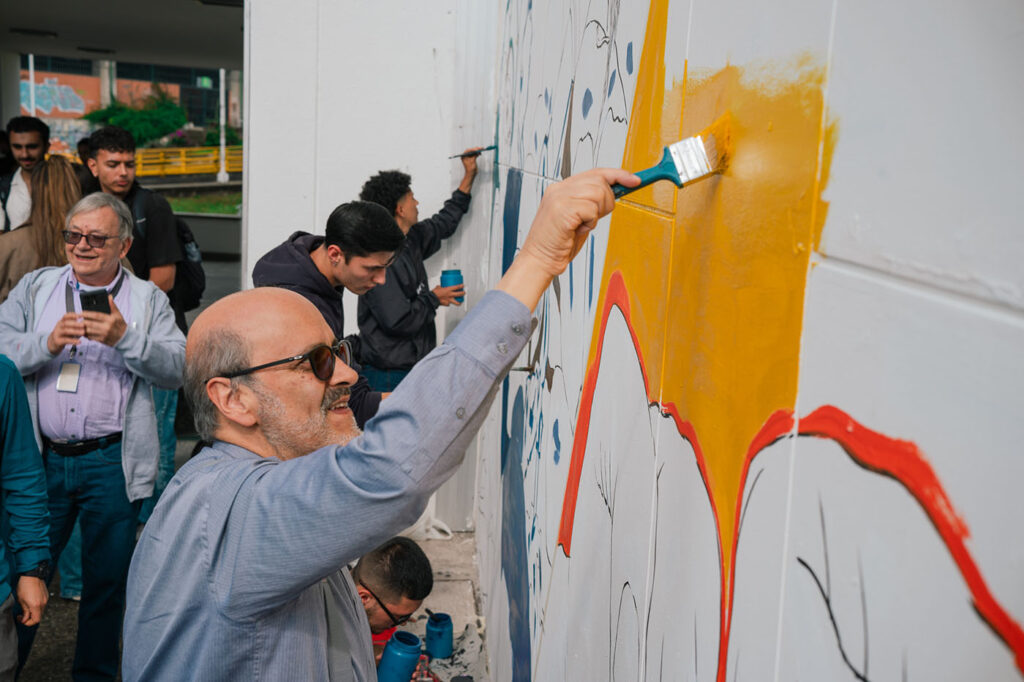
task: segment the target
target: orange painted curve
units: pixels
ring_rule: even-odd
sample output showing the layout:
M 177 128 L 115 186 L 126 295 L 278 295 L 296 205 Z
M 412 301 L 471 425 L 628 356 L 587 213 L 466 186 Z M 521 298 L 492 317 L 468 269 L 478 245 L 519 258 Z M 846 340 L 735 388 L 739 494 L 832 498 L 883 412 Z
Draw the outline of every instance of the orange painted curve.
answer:
M 790 409 L 780 409 L 772 413 L 751 441 L 743 460 L 734 518 L 741 518 L 742 494 L 751 464 L 758 454 L 780 438 L 793 435 L 827 438 L 838 443 L 853 461 L 871 471 L 890 477 L 901 485 L 914 497 L 936 529 L 964 580 L 978 613 L 1014 654 L 1016 666 L 1024 674 L 1024 630 L 996 600 L 966 545 L 969 531 L 942 486 L 934 470 L 915 443 L 889 437 L 865 427 L 837 407 L 825 404 L 796 422 Z M 651 403 L 657 402 L 650 394 L 646 363 L 631 320 L 628 292 L 620 272 L 611 273 L 600 320 L 595 362 L 589 366 L 584 383 L 559 527 L 558 542 L 566 557 L 570 556 L 579 487 L 607 322 L 613 308 L 618 308 L 623 316 L 638 358 L 646 392 Z M 723 566 L 723 548 L 719 547 L 721 599 L 718 681 L 725 682 L 734 590 L 739 527 L 733 526 L 728 566 Z M 660 404 L 661 413 L 672 418 L 680 435 L 692 445 L 696 462 L 706 489 L 717 532 L 721 530 L 720 514 L 706 460 L 693 424 L 683 418 L 674 403 Z

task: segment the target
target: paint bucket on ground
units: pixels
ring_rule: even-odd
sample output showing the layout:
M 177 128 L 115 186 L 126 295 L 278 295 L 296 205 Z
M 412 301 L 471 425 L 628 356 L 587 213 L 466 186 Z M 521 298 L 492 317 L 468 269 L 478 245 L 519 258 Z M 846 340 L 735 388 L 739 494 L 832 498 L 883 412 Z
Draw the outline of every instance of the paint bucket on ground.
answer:
M 377 678 L 379 682 L 409 682 L 418 663 L 421 652 L 420 639 L 414 634 L 404 631 L 396 631 L 385 647 L 377 672 Z
M 440 284 L 443 287 L 448 287 L 463 284 L 463 276 L 460 269 L 451 269 L 447 270 L 442 270 Z M 458 296 L 455 300 L 460 303 L 464 302 L 464 296 Z
M 426 628 L 426 651 L 433 658 L 446 658 L 452 655 L 453 649 L 453 623 L 449 614 L 437 612 L 430 615 Z

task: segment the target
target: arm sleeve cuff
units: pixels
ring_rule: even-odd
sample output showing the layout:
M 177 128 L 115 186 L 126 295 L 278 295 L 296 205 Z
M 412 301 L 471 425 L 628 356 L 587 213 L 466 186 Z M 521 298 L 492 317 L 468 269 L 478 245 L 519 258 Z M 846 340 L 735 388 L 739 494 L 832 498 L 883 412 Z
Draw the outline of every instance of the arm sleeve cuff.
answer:
M 504 292 L 493 290 L 485 294 L 479 303 L 467 314 L 466 319 L 445 339 L 445 345 L 455 346 L 488 367 L 504 367 L 510 364 L 524 347 L 532 331 L 530 310 L 521 302 Z M 471 320 L 478 321 L 473 324 L 468 324 Z

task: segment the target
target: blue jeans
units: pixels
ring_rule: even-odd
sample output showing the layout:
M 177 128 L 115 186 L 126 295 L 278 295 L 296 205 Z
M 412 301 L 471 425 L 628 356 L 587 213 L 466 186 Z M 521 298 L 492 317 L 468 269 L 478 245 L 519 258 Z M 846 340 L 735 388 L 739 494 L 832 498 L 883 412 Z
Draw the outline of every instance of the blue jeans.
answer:
M 82 591 L 82 573 L 81 562 L 82 544 L 80 524 L 76 522 L 74 529 L 59 558 L 58 567 L 60 575 L 60 596 L 67 599 L 80 598 Z
M 410 370 L 390 369 L 380 369 L 364 363 L 361 368 L 360 372 L 367 380 L 371 387 L 374 391 L 385 392 L 393 391 L 404 377 L 408 374 Z
M 72 676 L 73 680 L 114 680 L 118 672 L 119 646 L 125 602 L 126 579 L 134 547 L 140 502 L 129 502 L 121 462 L 121 443 L 75 457 L 62 457 L 48 449 L 44 453 L 49 500 L 51 557 L 60 555 L 72 532 L 76 519 L 80 522 L 82 539 L 82 598 L 78 615 L 78 633 Z M 19 652 L 22 662 L 26 658 L 37 628 L 19 627 Z
M 171 390 L 152 388 L 152 392 L 154 403 L 160 449 L 157 474 L 153 496 L 143 501 L 139 519 L 139 523 L 146 523 L 160 495 L 175 473 L 175 458 L 177 442 L 175 430 L 175 422 L 178 400 L 178 390 Z

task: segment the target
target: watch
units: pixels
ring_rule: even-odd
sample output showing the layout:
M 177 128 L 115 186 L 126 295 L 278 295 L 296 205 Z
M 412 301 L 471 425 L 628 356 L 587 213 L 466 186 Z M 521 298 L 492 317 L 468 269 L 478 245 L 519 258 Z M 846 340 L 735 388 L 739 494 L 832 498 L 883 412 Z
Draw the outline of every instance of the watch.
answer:
M 35 567 L 26 571 L 20 572 L 18 576 L 32 577 L 47 581 L 50 574 L 50 562 L 47 560 L 43 560 Z

